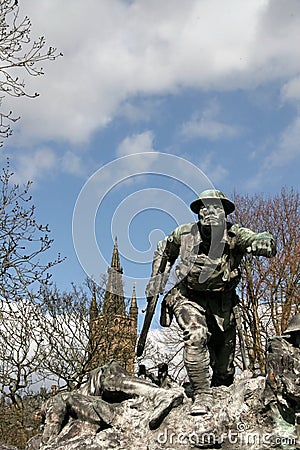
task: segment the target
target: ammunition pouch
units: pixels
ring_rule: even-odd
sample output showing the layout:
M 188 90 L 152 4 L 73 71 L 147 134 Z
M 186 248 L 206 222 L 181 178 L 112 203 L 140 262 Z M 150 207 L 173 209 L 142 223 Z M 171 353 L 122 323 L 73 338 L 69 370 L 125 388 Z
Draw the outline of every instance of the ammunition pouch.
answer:
M 221 292 L 231 290 L 235 288 L 239 282 L 240 278 L 240 273 L 238 269 L 231 270 L 229 261 L 226 255 L 222 256 L 219 261 L 211 259 L 205 255 L 198 255 L 195 259 L 186 277 L 187 286 L 190 290 L 199 291 L 217 291 Z

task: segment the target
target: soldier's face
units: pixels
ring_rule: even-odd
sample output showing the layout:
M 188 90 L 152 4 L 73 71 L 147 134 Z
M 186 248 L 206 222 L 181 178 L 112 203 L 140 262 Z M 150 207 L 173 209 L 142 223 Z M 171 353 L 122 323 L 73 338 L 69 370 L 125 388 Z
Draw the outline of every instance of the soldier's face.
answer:
M 212 227 L 213 226 L 220 226 L 224 224 L 225 219 L 226 215 L 223 207 L 221 202 L 217 201 L 216 202 L 212 201 L 212 202 L 207 203 L 203 206 L 200 208 L 198 216 L 201 225 L 206 227 L 208 226 Z

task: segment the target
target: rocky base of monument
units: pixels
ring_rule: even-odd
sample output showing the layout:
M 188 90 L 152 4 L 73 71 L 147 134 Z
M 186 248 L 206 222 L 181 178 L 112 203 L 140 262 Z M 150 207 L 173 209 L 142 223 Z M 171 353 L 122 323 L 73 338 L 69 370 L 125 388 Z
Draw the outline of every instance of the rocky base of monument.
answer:
M 19 450 L 15 447 L 10 445 L 2 444 L 0 442 L 0 450 Z
M 189 411 L 192 400 L 185 395 L 183 404 L 171 410 L 158 429 L 150 431 L 149 420 L 152 410 L 151 402 L 141 397 L 120 402 L 118 413 L 111 427 L 101 430 L 97 425 L 73 419 L 69 420 L 63 427 L 58 436 L 52 436 L 47 443 L 43 443 L 43 435 L 41 434 L 33 438 L 28 442 L 26 450 L 110 450 L 114 449 L 147 450 L 167 450 L 180 449 L 184 450 L 202 448 L 229 450 L 300 449 L 300 434 L 295 425 L 287 423 L 278 412 L 276 401 L 272 398 L 267 399 L 265 395 L 265 377 L 252 378 L 250 373 L 245 372 L 229 387 L 213 388 L 214 403 L 210 414 L 202 416 L 190 416 Z

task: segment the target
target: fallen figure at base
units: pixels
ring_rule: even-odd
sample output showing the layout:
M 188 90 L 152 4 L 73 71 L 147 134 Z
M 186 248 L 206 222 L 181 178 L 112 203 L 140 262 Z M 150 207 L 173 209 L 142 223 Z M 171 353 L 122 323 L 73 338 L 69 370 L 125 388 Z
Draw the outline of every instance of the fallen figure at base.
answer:
M 42 440 L 44 444 L 58 435 L 69 418 L 74 418 L 92 423 L 98 425 L 100 429 L 112 427 L 121 401 L 138 396 L 149 399 L 153 404 L 153 411 L 149 418 L 149 429 L 157 429 L 159 426 L 172 409 L 182 403 L 183 399 L 183 392 L 181 388 L 163 389 L 152 383 L 130 375 L 126 370 L 115 361 L 111 362 L 90 372 L 88 381 L 80 388 L 76 391 L 64 393 L 60 393 L 48 400 L 45 404 L 42 411 L 44 422 L 43 436 Z

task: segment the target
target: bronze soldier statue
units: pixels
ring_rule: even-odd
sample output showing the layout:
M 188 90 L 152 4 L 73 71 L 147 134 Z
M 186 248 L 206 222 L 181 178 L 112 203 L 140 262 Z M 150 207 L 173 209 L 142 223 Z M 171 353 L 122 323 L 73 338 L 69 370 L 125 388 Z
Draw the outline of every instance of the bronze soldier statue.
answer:
M 119 410 L 118 405 L 122 401 L 133 397 L 140 396 L 147 398 L 153 403 L 153 410 L 150 415 L 149 420 L 149 426 L 151 430 L 157 428 L 172 409 L 182 403 L 183 399 L 183 390 L 179 387 L 171 389 L 164 389 L 148 381 L 129 375 L 127 371 L 115 361 L 112 361 L 90 372 L 87 382 L 77 390 L 72 392 L 64 392 L 60 393 L 48 400 L 44 405 L 42 411 L 44 422 L 44 428 L 42 440 L 44 444 L 57 436 L 67 422 L 69 418 L 76 418 L 104 428 L 113 426 Z
M 269 339 L 268 344 L 266 362 L 267 380 L 265 396 L 266 402 L 270 405 L 271 409 L 277 408 L 282 417 L 289 423 L 295 424 L 300 433 L 300 313 L 296 313 L 290 320 L 287 327 L 282 336 L 275 336 Z
M 206 414 L 210 409 L 212 398 L 210 386 L 231 385 L 235 374 L 233 362 L 235 349 L 236 325 L 233 308 L 239 302 L 235 289 L 240 280 L 239 265 L 243 256 L 249 253 L 259 256 L 272 257 L 276 252 L 275 238 L 267 232 L 257 233 L 226 220 L 227 216 L 235 210 L 235 204 L 220 191 L 212 189 L 202 192 L 190 206 L 191 210 L 198 215 L 198 221 L 179 226 L 157 246 L 153 261 L 151 278 L 146 289 L 147 301 L 151 302 L 154 296 L 164 291 L 172 267 L 179 256 L 178 263 L 175 270 L 177 281 L 174 287 L 167 293 L 162 302 L 161 324 L 165 327 L 169 325 L 174 315 L 183 333 L 184 349 L 184 363 L 194 391 L 194 400 L 191 410 L 191 415 Z M 210 365 L 212 369 L 212 377 L 210 377 Z

